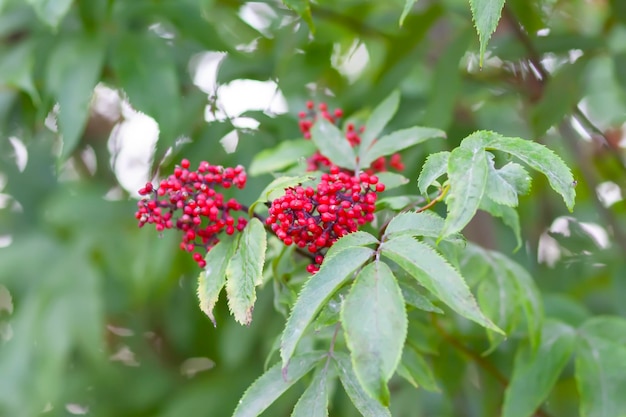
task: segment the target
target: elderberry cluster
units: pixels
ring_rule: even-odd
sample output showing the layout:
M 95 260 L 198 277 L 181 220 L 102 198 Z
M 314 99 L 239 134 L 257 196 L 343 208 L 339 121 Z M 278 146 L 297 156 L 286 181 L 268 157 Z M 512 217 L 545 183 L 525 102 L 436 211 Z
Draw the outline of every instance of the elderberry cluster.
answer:
M 139 191 L 139 195 L 150 196 L 139 201 L 135 216 L 139 221 L 139 227 L 149 224 L 154 224 L 157 231 L 175 228 L 182 231 L 183 235 L 180 248 L 193 254 L 193 258 L 202 269 L 206 266 L 204 256 L 219 240 L 218 235 L 223 231 L 229 235 L 242 230 L 248 222 L 244 217 L 235 218 L 230 212 L 245 211 L 235 199 L 225 200 L 224 195 L 216 190 L 216 187 L 229 188 L 234 186 L 240 189 L 245 186 L 247 177 L 242 165 L 234 168 L 210 165 L 207 161 L 201 162 L 195 171 L 190 170 L 190 162 L 184 158 L 171 176 L 161 181 L 157 189 L 149 182 Z
M 319 114 L 315 108 L 315 103 L 311 101 L 306 102 L 307 111 L 299 112 L 299 127 L 305 139 L 311 139 L 311 133 L 310 131 L 318 117 L 322 117 L 334 124 L 336 124 L 343 116 L 343 110 L 338 108 L 330 112 L 326 103 L 320 103 L 318 106 Z M 366 167 L 366 172 L 371 174 L 373 173 L 387 171 L 387 164 L 390 167 L 399 171 L 403 171 L 405 167 L 399 153 L 395 153 L 388 160 L 384 157 L 380 157 L 372 163 L 370 167 Z M 322 169 L 328 169 L 332 164 L 330 160 L 317 150 L 312 156 L 307 159 L 307 171 L 314 171 Z M 361 135 L 364 131 L 366 127 L 362 126 L 357 129 L 353 123 L 346 124 L 345 138 L 353 148 L 361 143 Z
M 315 256 L 314 263 L 307 266 L 307 272 L 315 273 L 323 261 L 325 250 L 343 235 L 356 231 L 358 227 L 373 220 L 377 193 L 385 190 L 384 184 L 380 183 L 377 176 L 364 173 L 357 175 L 351 175 L 332 165 L 329 173 L 322 174 L 321 179 L 316 188 L 299 186 L 288 188 L 283 196 L 274 200 L 271 204 L 266 222 L 279 239 L 287 245 L 295 244 L 302 249 L 306 249 Z

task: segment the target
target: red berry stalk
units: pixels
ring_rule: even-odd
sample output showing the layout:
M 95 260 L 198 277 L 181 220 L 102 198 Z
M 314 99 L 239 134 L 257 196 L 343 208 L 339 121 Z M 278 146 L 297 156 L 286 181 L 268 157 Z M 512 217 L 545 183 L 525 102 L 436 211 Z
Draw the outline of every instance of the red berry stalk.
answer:
M 190 162 L 184 158 L 174 170 L 174 174 L 161 181 L 156 190 L 150 182 L 138 191 L 141 195 L 150 196 L 139 201 L 135 216 L 139 221 L 139 227 L 149 224 L 154 224 L 157 231 L 175 228 L 182 231 L 183 235 L 180 248 L 188 252 L 193 252 L 193 258 L 202 269 L 206 266 L 204 256 L 219 240 L 218 235 L 222 232 L 231 235 L 245 227 L 247 220 L 243 217 L 235 218 L 232 212 L 245 211 L 240 203 L 233 199 L 226 201 L 222 193 L 216 190 L 217 186 L 227 189 L 233 186 L 241 189 L 245 186 L 247 177 L 243 167 L 227 168 L 211 165 L 204 160 L 195 171 L 190 171 Z

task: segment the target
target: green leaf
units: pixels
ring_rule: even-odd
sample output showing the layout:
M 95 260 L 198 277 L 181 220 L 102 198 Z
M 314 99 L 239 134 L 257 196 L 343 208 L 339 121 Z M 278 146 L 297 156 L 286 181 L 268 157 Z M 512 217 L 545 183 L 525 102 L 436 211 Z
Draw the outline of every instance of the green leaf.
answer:
M 485 52 L 488 41 L 498 25 L 505 0 L 469 0 L 472 14 L 476 29 L 479 36 L 480 48 L 480 66 L 482 67 Z
M 237 248 L 226 269 L 227 280 L 226 287 L 229 308 L 237 321 L 242 324 L 249 325 L 252 319 L 252 312 L 256 298 L 255 286 L 262 282 L 262 274 L 267 244 L 267 236 L 263 225 L 259 219 L 253 217 L 243 230 L 238 242 Z
M 209 317 L 214 326 L 216 326 L 216 321 L 213 313 L 213 309 L 219 297 L 219 295 L 226 282 L 226 272 L 227 266 L 235 251 L 237 239 L 230 236 L 226 236 L 208 252 L 205 258 L 206 264 L 205 270 L 200 273 L 198 280 L 198 286 L 197 293 L 199 298 L 201 310 Z
M 437 307 L 425 296 L 415 287 L 418 285 L 416 281 L 408 282 L 403 280 L 399 280 L 399 284 L 401 289 L 402 294 L 406 304 L 410 305 L 424 311 L 432 312 L 440 314 L 443 314 L 443 311 Z
M 311 32 L 315 32 L 315 28 L 314 23 L 312 19 L 310 4 L 309 0 L 283 0 L 283 3 L 289 8 L 296 12 L 309 26 Z
M 369 233 L 362 231 L 356 231 L 343 236 L 334 243 L 328 251 L 325 258 L 327 259 L 332 257 L 336 255 L 345 249 L 349 247 L 354 247 L 367 246 L 379 243 L 378 239 Z
M 35 61 L 35 42 L 27 40 L 20 43 L 14 46 L 1 50 L 0 57 L 0 83 L 4 84 L 8 86 L 20 89 L 28 93 L 35 104 L 39 104 L 41 99 L 33 81 L 33 72 Z
M 421 387 L 429 391 L 435 392 L 439 392 L 440 390 L 435 380 L 432 370 L 422 355 L 407 344 L 404 349 L 402 356 L 401 362 L 398 368 L 398 374 L 404 378 L 412 385 L 417 388 Z
M 318 272 L 310 278 L 301 291 L 285 326 L 281 343 L 281 355 L 283 366 L 287 366 L 295 350 L 297 344 L 314 317 L 342 284 L 373 255 L 374 251 L 368 248 L 358 247 L 347 247 L 339 252 L 335 252 L 335 256 L 327 256 Z
M 550 320 L 545 323 L 540 344 L 537 352 L 527 345 L 520 346 L 516 356 L 511 381 L 505 392 L 503 411 L 503 417 L 530 417 L 547 397 L 551 391 L 561 372 L 570 359 L 576 340 L 576 331 L 569 326 L 554 320 Z
M 341 382 L 345 390 L 353 404 L 363 417 L 392 417 L 389 409 L 383 406 L 376 400 L 371 397 L 366 393 L 358 380 L 353 368 L 351 360 L 346 354 L 339 352 L 335 352 L 334 356 L 335 362 Z
M 386 264 L 381 262 L 374 262 L 364 267 L 357 277 L 342 307 L 341 318 L 347 344 L 350 350 L 355 373 L 362 386 L 368 394 L 379 401 L 385 406 L 389 405 L 390 396 L 387 384 L 399 362 L 407 332 L 408 321 L 403 298 L 400 289 L 392 272 Z
M 510 162 L 497 170 L 498 175 L 509 184 L 510 184 L 518 195 L 525 195 L 529 193 L 531 188 L 531 178 L 524 167 L 514 162 Z
M 264 150 L 255 155 L 248 171 L 251 176 L 255 176 L 263 174 L 277 172 L 296 164 L 301 158 L 305 158 L 311 155 L 315 152 L 316 148 L 312 141 L 303 139 L 291 140 L 281 142 L 278 146 L 273 148 Z
M 595 317 L 584 323 L 579 330 L 580 340 L 577 350 L 575 375 L 580 398 L 580 416 L 585 417 L 596 417 L 623 416 L 626 409 L 626 398 L 623 394 L 626 390 L 626 319 L 615 317 Z
M 385 190 L 388 190 L 396 188 L 406 184 L 409 182 L 409 179 L 404 176 L 403 175 L 386 171 L 388 172 L 381 172 L 377 174 L 379 181 L 385 185 Z
M 269 202 L 285 194 L 285 190 L 288 188 L 297 186 L 303 184 L 316 178 L 316 174 L 312 173 L 308 175 L 294 176 L 282 176 L 275 179 L 263 189 L 258 198 L 250 207 L 249 214 L 253 213 L 257 205 L 261 203 Z
M 50 90 L 54 95 L 59 104 L 60 110 L 58 117 L 59 129 L 63 139 L 63 147 L 60 159 L 65 159 L 72 153 L 79 141 L 85 128 L 89 116 L 93 91 L 100 78 L 106 50 L 105 37 L 86 36 L 67 38 L 63 39 L 52 53 L 49 61 L 47 83 Z
M 158 124 L 160 133 L 157 145 L 157 154 L 166 150 L 175 141 L 178 130 L 178 122 L 180 118 L 180 98 L 179 83 L 174 58 L 170 47 L 165 40 L 148 34 L 142 36 L 132 33 L 118 39 L 112 59 L 112 65 L 121 87 L 125 92 L 132 106 L 136 109 L 154 118 Z
M 427 158 L 423 166 L 418 179 L 418 188 L 422 194 L 427 194 L 428 187 L 432 185 L 434 181 L 446 173 L 448 169 L 448 164 L 450 152 L 446 151 L 430 154 Z
M 428 245 L 406 236 L 399 236 L 382 244 L 382 254 L 396 263 L 414 277 L 419 283 L 454 310 L 461 315 L 489 329 L 502 333 L 503 332 L 482 313 L 462 276 L 440 255 Z
M 411 128 L 396 131 L 373 142 L 370 148 L 364 151 L 363 155 L 360 160 L 360 163 L 363 168 L 368 167 L 378 158 L 389 155 L 423 142 L 429 139 L 436 138 L 446 138 L 445 132 L 435 128 L 421 127 L 416 126 Z
M 39 19 L 55 29 L 68 12 L 74 0 L 27 0 L 28 3 L 32 5 Z
M 420 213 L 414 212 L 406 212 L 396 215 L 388 224 L 382 240 L 387 240 L 399 236 L 420 236 L 437 237 L 440 235 L 444 225 L 444 219 L 432 212 L 426 211 Z
M 234 412 L 233 417 L 256 417 L 265 410 L 289 388 L 311 370 L 315 365 L 319 361 L 326 356 L 327 352 L 311 352 L 293 358 L 288 369 L 284 371 L 279 363 L 275 365 L 266 372 L 249 387 L 240 400 Z
M 498 204 L 486 196 L 484 196 L 480 204 L 479 209 L 489 213 L 495 217 L 501 218 L 505 225 L 512 229 L 516 240 L 516 246 L 514 250 L 518 250 L 521 246 L 523 244 L 521 234 L 521 227 L 518 213 L 514 208 L 507 206 Z
M 516 207 L 518 204 L 517 190 L 515 189 L 514 185 L 509 183 L 504 177 L 500 175 L 500 170 L 495 169 L 493 158 L 491 157 L 488 164 L 489 168 L 488 172 L 486 190 L 486 196 L 495 203 L 511 207 Z
M 448 173 L 450 188 L 446 199 L 447 209 L 447 215 L 444 226 L 440 236 L 445 237 L 462 230 L 469 222 L 476 212 L 486 188 L 488 167 L 486 152 L 480 149 L 472 150 L 464 148 L 455 148 L 450 155 L 448 163 Z
M 535 142 L 513 137 L 504 137 L 496 133 L 487 131 L 480 131 L 474 133 L 464 140 L 461 146 L 467 145 L 474 146 L 479 144 L 486 149 L 491 149 L 501 151 L 513 155 L 532 168 L 540 172 L 546 176 L 552 188 L 562 196 L 569 210 L 573 210 L 575 196 L 574 179 L 570 170 L 560 157 L 548 148 Z
M 317 372 L 307 388 L 296 404 L 290 417 L 328 417 L 328 391 L 327 370 L 325 366 L 324 368 Z
M 399 26 L 402 26 L 406 17 L 407 17 L 417 0 L 405 0 L 405 4 L 400 18 L 399 21 Z
M 324 118 L 320 118 L 315 123 L 311 130 L 312 140 L 319 149 L 321 153 L 332 161 L 336 165 L 354 171 L 356 168 L 356 155 L 353 149 L 340 130 L 334 125 Z
M 394 91 L 377 106 L 372 113 L 366 123 L 364 132 L 361 136 L 361 141 L 359 151 L 359 155 L 362 160 L 369 151 L 376 138 L 380 135 L 389 122 L 397 112 L 400 100 L 400 94 L 398 90 Z M 369 163 L 362 162 L 362 166 L 369 166 Z M 370 161 L 376 160 L 375 158 Z

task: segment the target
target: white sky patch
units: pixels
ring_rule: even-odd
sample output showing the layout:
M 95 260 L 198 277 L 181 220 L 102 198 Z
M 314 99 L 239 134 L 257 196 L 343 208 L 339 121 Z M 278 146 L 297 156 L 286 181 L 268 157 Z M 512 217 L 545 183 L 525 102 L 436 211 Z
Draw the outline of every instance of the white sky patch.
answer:
M 609 207 L 614 204 L 618 202 L 624 200 L 619 185 L 611 181 L 607 181 L 600 184 L 596 187 L 596 192 L 599 200 L 605 207 Z
M 350 83 L 354 82 L 361 74 L 367 66 L 370 60 L 369 53 L 365 44 L 358 39 L 355 39 L 348 49 L 344 51 L 341 44 L 335 42 L 333 49 L 333 53 L 331 57 L 331 64 L 343 75 L 348 79 Z
M 9 137 L 9 140 L 14 150 L 14 154 L 15 162 L 20 172 L 23 172 L 26 167 L 28 160 L 28 152 L 26 147 L 22 141 L 16 137 Z
M 259 2 L 247 2 L 239 10 L 239 15 L 241 19 L 266 36 L 271 37 L 271 32 L 267 30 L 271 25 L 273 20 L 275 20 L 278 16 L 271 7 L 267 4 Z

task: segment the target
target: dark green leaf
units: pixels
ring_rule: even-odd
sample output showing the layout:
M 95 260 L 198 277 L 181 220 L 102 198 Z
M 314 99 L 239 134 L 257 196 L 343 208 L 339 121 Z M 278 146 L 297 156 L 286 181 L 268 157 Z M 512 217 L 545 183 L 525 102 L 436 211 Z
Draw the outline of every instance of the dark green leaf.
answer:
M 310 4 L 309 0 L 283 0 L 283 3 L 288 7 L 296 12 L 309 26 L 309 27 L 313 33 L 316 30 L 312 18 Z
M 416 388 L 421 387 L 429 391 L 438 392 L 440 391 L 432 371 L 429 365 L 421 354 L 408 345 L 406 345 L 403 352 L 401 362 L 398 368 L 398 374 L 403 377 Z
M 335 165 L 352 170 L 356 169 L 356 155 L 353 149 L 340 130 L 326 119 L 322 118 L 316 121 L 311 131 L 312 139 L 319 149 L 321 153 L 332 161 Z
M 378 158 L 389 155 L 423 142 L 429 139 L 436 138 L 445 138 L 445 132 L 438 129 L 417 126 L 410 128 L 396 131 L 375 141 L 368 150 L 366 150 L 361 158 L 360 163 L 363 168 L 368 167 Z
M 476 29 L 479 36 L 480 48 L 480 65 L 482 66 L 484 56 L 487 44 L 491 36 L 497 27 L 505 1 L 506 0 L 470 0 L 470 5 Z
M 387 408 L 381 405 L 379 401 L 375 400 L 366 393 L 355 375 L 351 360 L 346 354 L 336 352 L 334 355 L 335 363 L 337 367 L 342 385 L 354 405 L 363 417 L 391 417 L 391 414 Z
M 542 333 L 541 341 L 537 352 L 529 346 L 521 346 L 516 356 L 511 381 L 505 392 L 503 412 L 503 417 L 530 417 L 547 397 L 557 380 L 563 368 L 569 361 L 576 342 L 576 334 L 574 329 L 557 321 L 550 320 L 545 323 Z
M 293 358 L 287 371 L 281 370 L 281 364 L 276 364 L 266 372 L 249 387 L 240 400 L 234 412 L 233 417 L 256 417 L 265 410 L 289 388 L 312 369 L 315 365 L 321 359 L 326 356 L 326 352 L 311 352 Z
M 414 281 L 410 283 L 403 281 L 399 281 L 399 283 L 402 293 L 404 299 L 407 304 L 417 308 L 424 311 L 432 312 L 436 313 L 443 314 L 443 311 L 434 305 L 433 305 L 431 301 L 419 291 L 416 287 L 418 284 Z
M 328 391 L 327 370 L 325 366 L 324 368 L 317 372 L 307 388 L 296 404 L 290 417 L 328 417 Z
M 11 48 L 5 49 L 0 52 L 0 83 L 5 84 L 8 86 L 23 90 L 29 94 L 34 103 L 39 103 L 40 99 L 39 94 L 33 82 L 33 71 L 35 60 L 35 43 L 31 41 L 24 41 L 19 44 Z
M 469 222 L 476 212 L 482 199 L 486 186 L 488 170 L 488 164 L 486 154 L 482 149 L 473 150 L 462 148 L 455 148 L 450 155 L 448 163 L 448 173 L 450 188 L 446 199 L 447 209 L 447 215 L 444 226 L 440 236 L 445 237 L 462 230 Z
M 387 407 L 390 399 L 387 383 L 395 371 L 400 359 L 406 336 L 408 323 L 404 301 L 399 287 L 393 274 L 387 265 L 381 262 L 374 262 L 364 267 L 357 277 L 342 307 L 341 318 L 347 344 L 350 350 L 355 373 L 365 391 Z
M 267 237 L 263 224 L 256 218 L 252 218 L 243 231 L 238 241 L 237 248 L 226 269 L 227 280 L 226 287 L 229 308 L 237 321 L 242 324 L 249 325 L 252 319 L 252 312 L 256 298 L 256 292 L 255 287 L 261 283 L 267 243 Z
M 503 332 L 482 313 L 462 276 L 440 255 L 428 245 L 406 236 L 400 236 L 386 242 L 382 246 L 382 254 L 395 262 L 414 277 L 427 289 L 459 314 L 487 328 L 499 332 Z
M 297 163 L 301 158 L 305 158 L 313 154 L 316 149 L 312 141 L 301 139 L 281 142 L 277 147 L 264 150 L 255 155 L 248 171 L 251 176 L 255 176 L 267 173 L 273 173 L 289 167 Z
M 479 208 L 495 217 L 501 218 L 504 224 L 512 229 L 517 243 L 515 250 L 517 250 L 522 246 L 521 228 L 518 213 L 514 208 L 507 206 L 498 204 L 486 196 L 484 196 L 480 204 Z
M 435 180 L 445 174 L 448 169 L 448 163 L 450 152 L 446 151 L 430 154 L 427 158 L 423 166 L 418 179 L 418 188 L 422 194 L 426 194 L 429 186 L 431 186 Z
M 347 247 L 333 256 L 327 256 L 319 271 L 309 279 L 301 291 L 285 326 L 281 343 L 281 355 L 283 366 L 287 366 L 294 352 L 298 342 L 313 319 L 338 288 L 364 263 L 373 255 L 374 251 L 368 248 L 358 247 Z
M 209 317 L 215 327 L 216 323 L 213 313 L 213 309 L 219 297 L 219 295 L 226 281 L 226 272 L 227 266 L 235 251 L 236 245 L 236 239 L 228 236 L 221 239 L 219 243 L 212 248 L 207 254 L 205 258 L 206 264 L 205 270 L 200 273 L 198 280 L 198 286 L 197 293 L 199 298 L 201 310 Z

